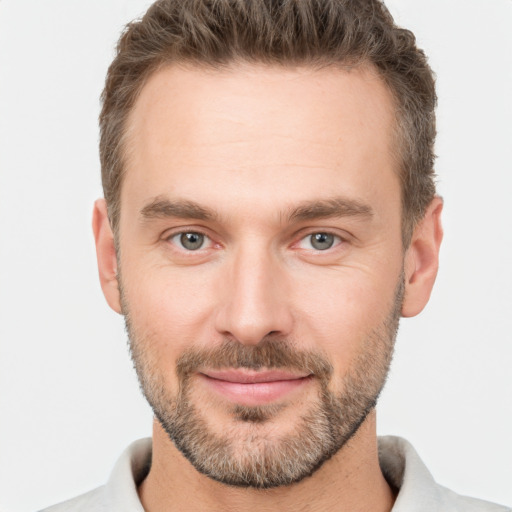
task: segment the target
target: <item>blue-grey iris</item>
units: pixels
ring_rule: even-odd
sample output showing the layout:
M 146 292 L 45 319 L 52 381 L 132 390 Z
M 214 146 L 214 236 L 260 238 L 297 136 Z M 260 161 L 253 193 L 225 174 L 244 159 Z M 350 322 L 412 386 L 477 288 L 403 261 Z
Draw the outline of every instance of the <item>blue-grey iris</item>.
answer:
M 185 249 L 193 251 L 201 248 L 204 242 L 204 237 L 201 233 L 191 232 L 181 234 L 180 238 L 180 242 Z
M 314 249 L 319 250 L 324 250 L 328 249 L 332 247 L 334 243 L 334 235 L 327 233 L 316 233 L 311 236 L 311 244 Z

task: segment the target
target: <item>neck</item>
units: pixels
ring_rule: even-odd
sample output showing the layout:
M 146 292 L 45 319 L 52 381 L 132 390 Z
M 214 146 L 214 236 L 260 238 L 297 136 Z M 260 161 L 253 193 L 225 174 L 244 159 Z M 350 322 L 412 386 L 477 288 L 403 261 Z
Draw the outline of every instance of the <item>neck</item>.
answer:
M 394 498 L 393 493 L 382 474 L 378 460 L 375 411 L 373 411 L 346 445 L 311 476 L 294 485 L 267 490 L 236 488 L 214 481 L 198 472 L 176 448 L 158 422 L 154 422 L 152 467 L 147 477 L 139 487 L 139 496 L 146 512 L 167 512 L 175 510 L 182 512 L 201 510 L 207 512 L 252 511 L 256 509 L 262 511 L 278 509 L 282 512 L 308 510 L 332 511 L 337 510 L 389 512 L 393 506 Z

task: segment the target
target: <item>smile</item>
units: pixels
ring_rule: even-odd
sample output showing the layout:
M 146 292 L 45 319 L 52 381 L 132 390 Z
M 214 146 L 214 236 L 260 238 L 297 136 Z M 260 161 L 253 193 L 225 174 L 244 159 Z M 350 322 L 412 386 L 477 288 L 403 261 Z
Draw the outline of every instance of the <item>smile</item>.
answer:
M 259 406 L 271 403 L 284 398 L 294 391 L 302 387 L 311 381 L 313 375 L 307 374 L 295 374 L 291 372 L 280 370 L 258 371 L 243 369 L 231 369 L 227 370 L 207 370 L 198 375 L 210 390 L 239 405 L 252 406 Z

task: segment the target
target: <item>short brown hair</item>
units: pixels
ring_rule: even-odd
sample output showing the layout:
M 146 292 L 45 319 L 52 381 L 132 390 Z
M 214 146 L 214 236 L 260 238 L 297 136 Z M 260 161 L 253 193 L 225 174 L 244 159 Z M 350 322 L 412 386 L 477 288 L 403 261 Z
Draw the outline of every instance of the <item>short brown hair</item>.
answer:
M 387 8 L 378 0 L 157 0 L 141 19 L 127 25 L 118 43 L 116 56 L 109 68 L 102 98 L 102 110 L 100 116 L 100 153 L 103 189 L 113 230 L 117 232 L 119 220 L 119 200 L 123 174 L 123 145 L 128 116 L 142 88 L 151 74 L 166 63 L 187 62 L 204 66 L 220 67 L 237 62 L 253 62 L 284 65 L 303 65 L 322 67 L 328 65 L 353 66 L 370 63 L 379 73 L 393 94 L 396 111 L 396 138 L 402 184 L 402 223 L 404 244 L 408 245 L 414 226 L 423 216 L 428 205 L 435 195 L 434 172 L 435 107 L 437 102 L 434 78 L 423 51 L 417 48 L 414 34 L 396 26 Z

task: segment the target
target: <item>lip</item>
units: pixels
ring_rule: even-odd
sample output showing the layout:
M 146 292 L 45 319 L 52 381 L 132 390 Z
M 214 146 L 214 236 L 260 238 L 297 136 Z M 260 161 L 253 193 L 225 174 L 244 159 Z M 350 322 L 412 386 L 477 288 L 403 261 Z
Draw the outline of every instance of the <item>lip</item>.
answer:
M 245 369 L 228 369 L 226 370 L 206 370 L 199 374 L 205 385 L 211 390 L 227 399 L 240 405 L 255 406 L 273 403 L 286 397 L 293 392 L 307 384 L 312 378 L 311 374 L 298 373 L 282 370 L 269 370 L 257 371 Z

